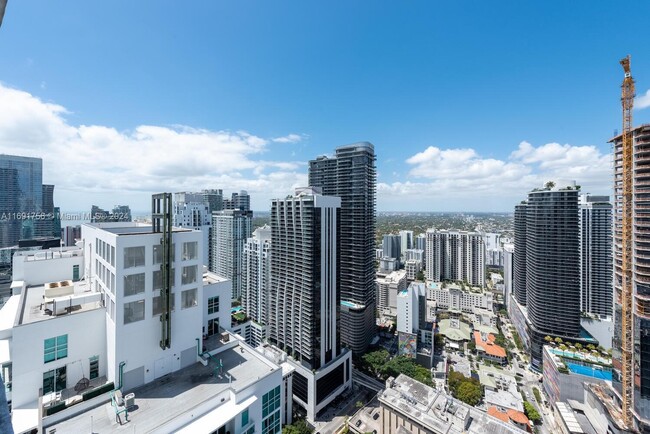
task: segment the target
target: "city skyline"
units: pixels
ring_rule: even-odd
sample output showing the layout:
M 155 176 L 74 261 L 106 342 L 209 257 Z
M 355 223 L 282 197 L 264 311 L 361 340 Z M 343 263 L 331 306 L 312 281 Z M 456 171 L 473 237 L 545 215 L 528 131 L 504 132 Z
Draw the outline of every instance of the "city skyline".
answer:
M 93 203 L 128 203 L 135 212 L 146 210 L 150 193 L 210 188 L 251 192 L 253 210 L 268 211 L 271 200 L 307 183 L 307 161 L 340 146 L 364 140 L 375 143 L 378 160 L 378 211 L 510 211 L 520 192 L 540 185 L 548 179 L 576 180 L 590 194 L 611 194 L 611 155 L 607 141 L 619 127 L 619 108 L 617 59 L 631 52 L 639 85 L 635 123 L 650 122 L 649 59 L 644 57 L 643 29 L 632 27 L 627 35 L 595 32 L 591 20 L 576 20 L 576 10 L 563 6 L 550 10 L 528 6 L 514 12 L 506 5 L 478 5 L 469 11 L 457 5 L 382 6 L 359 3 L 344 14 L 333 14 L 335 8 L 301 5 L 294 8 L 197 3 L 180 16 L 164 7 L 149 19 L 150 5 L 40 5 L 27 1 L 12 4 L 3 24 L 0 48 L 6 54 L 0 62 L 0 145 L 5 153 L 44 158 L 44 182 L 57 185 L 55 200 L 64 212 L 86 209 Z M 614 5 L 588 12 L 594 20 L 614 19 L 624 13 Z M 229 23 L 245 17 L 258 30 L 255 37 L 245 36 Z M 106 23 L 117 13 L 122 24 L 120 35 L 112 34 Z M 92 50 L 114 37 L 113 46 L 129 46 L 129 50 Z M 215 55 L 206 57 L 201 49 L 185 50 L 185 44 L 212 49 Z M 64 28 L 56 27 L 50 16 L 67 16 Z M 567 31 L 554 34 L 545 31 L 550 22 Z M 392 29 L 369 38 L 375 27 Z M 190 155 L 186 164 L 179 164 L 178 153 Z M 64 176 L 57 159 L 70 165 Z M 457 27 L 461 15 L 468 28 Z M 316 35 L 305 31 L 318 24 Z M 206 30 L 208 16 L 216 23 Z M 58 38 L 37 37 L 56 32 Z M 128 153 L 131 158 L 107 158 Z M 142 33 L 144 27 L 159 40 Z M 494 26 L 505 19 L 510 26 Z M 178 55 L 189 68 L 180 67 Z

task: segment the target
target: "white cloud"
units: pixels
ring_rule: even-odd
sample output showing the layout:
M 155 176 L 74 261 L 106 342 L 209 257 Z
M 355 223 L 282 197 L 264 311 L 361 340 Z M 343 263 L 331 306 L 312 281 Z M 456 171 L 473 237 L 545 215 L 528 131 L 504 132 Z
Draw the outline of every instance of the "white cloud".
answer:
M 148 125 L 141 125 L 130 131 L 119 131 L 111 127 L 98 125 L 71 125 L 66 118 L 68 111 L 62 106 L 45 102 L 28 93 L 0 85 L 0 147 L 3 153 L 41 157 L 44 162 L 44 182 L 56 184 L 56 199 L 70 199 L 58 204 L 69 209 L 87 208 L 89 204 L 76 204 L 73 192 L 93 192 L 97 194 L 114 193 L 116 204 L 121 194 L 134 194 L 167 191 L 192 190 L 204 188 L 222 188 L 227 192 L 246 188 L 253 195 L 259 193 L 262 209 L 269 208 L 263 198 L 283 197 L 295 187 L 307 181 L 303 162 L 275 161 L 263 158 L 270 142 L 279 139 L 267 139 L 242 131 L 213 131 L 182 126 L 167 127 Z M 289 141 L 301 136 L 291 134 L 283 138 Z M 145 204 L 132 204 L 141 209 Z
M 636 97 L 634 103 L 634 108 L 637 109 L 643 109 L 649 107 L 650 107 L 650 89 L 645 92 L 646 93 Z
M 512 203 L 525 197 L 528 191 L 551 180 L 561 183 L 575 180 L 585 192 L 609 194 L 613 180 L 611 156 L 600 152 L 595 146 L 577 146 L 549 143 L 537 147 L 524 141 L 505 159 L 485 158 L 473 149 L 443 149 L 431 146 L 407 159 L 406 163 L 410 166 L 409 179 L 405 181 L 378 184 L 378 196 L 384 203 L 395 203 L 397 198 L 429 198 L 434 201 L 440 199 L 439 203 L 424 202 L 430 210 L 448 209 L 463 210 L 478 210 L 497 205 L 497 209 L 509 209 Z
M 278 143 L 297 143 L 301 141 L 308 136 L 304 135 L 301 135 L 292 133 L 288 135 L 280 137 L 274 138 L 273 137 L 272 141 Z

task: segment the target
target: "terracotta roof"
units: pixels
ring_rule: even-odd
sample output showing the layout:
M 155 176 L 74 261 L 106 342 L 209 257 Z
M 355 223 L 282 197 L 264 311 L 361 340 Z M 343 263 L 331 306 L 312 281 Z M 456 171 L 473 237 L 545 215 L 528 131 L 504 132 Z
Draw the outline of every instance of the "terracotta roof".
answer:
M 512 409 L 508 409 L 507 412 L 508 417 L 515 422 L 519 424 L 526 425 L 529 423 L 529 419 L 527 417 L 523 412 Z
M 487 414 L 496 418 L 504 422 L 509 423 L 510 419 L 508 415 L 508 414 L 505 413 L 498 410 L 496 406 L 492 406 L 488 408 L 487 413 Z
M 506 350 L 500 346 L 494 343 L 495 339 L 493 334 L 487 334 L 487 340 L 483 341 L 481 337 L 481 333 L 477 331 L 474 331 L 474 337 L 476 346 L 479 347 L 489 355 L 502 358 L 506 358 Z
M 511 421 L 521 425 L 528 425 L 529 420 L 523 412 L 512 409 L 509 409 L 505 412 L 500 411 L 496 406 L 490 406 L 487 411 L 487 414 L 507 423 Z

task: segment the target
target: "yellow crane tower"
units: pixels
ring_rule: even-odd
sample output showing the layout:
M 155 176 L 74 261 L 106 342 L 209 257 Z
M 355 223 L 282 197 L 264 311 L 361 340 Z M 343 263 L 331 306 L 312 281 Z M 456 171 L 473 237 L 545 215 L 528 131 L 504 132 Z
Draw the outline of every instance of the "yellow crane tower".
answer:
M 625 424 L 629 427 L 633 427 L 633 415 L 632 411 L 634 390 L 634 356 L 633 352 L 634 344 L 633 297 L 634 297 L 632 271 L 633 195 L 633 158 L 632 113 L 635 90 L 635 86 L 630 67 L 630 55 L 620 61 L 625 73 L 622 85 L 621 99 L 623 115 L 622 144 L 622 281 L 620 299 L 622 314 L 621 345 L 622 365 L 621 371 L 622 381 L 622 411 Z

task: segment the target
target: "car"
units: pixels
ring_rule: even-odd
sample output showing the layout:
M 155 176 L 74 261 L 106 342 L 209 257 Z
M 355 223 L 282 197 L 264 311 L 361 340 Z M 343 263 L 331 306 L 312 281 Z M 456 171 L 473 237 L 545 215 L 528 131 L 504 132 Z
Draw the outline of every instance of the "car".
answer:
M 359 427 L 361 425 L 362 421 L 360 420 L 358 420 L 355 424 L 356 427 Z
M 379 417 L 379 413 L 375 413 L 373 416 L 373 420 L 377 420 Z

